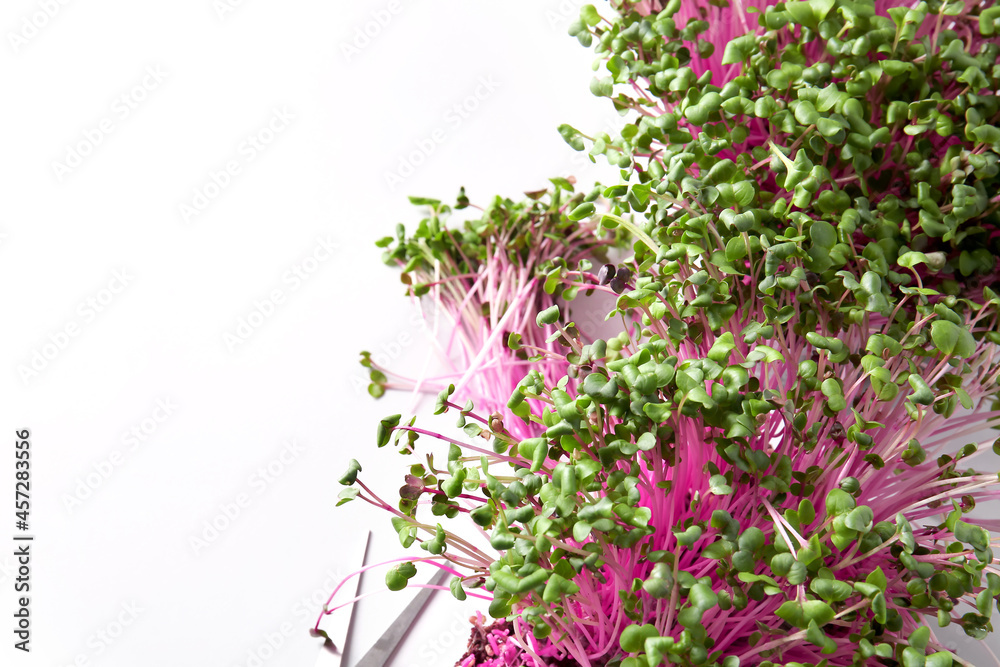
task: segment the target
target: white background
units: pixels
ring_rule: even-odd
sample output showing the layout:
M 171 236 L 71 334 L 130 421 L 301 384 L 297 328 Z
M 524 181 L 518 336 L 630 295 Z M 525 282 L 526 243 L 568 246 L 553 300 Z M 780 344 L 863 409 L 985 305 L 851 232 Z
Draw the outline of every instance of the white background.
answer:
M 363 530 L 374 529 L 370 558 L 378 561 L 403 554 L 387 516 L 357 503 L 334 510 L 339 478 L 351 456 L 362 460 L 365 479 L 392 500 L 405 472 L 402 457 L 373 447 L 378 418 L 410 408 L 408 396 L 388 396 L 377 403 L 364 392 L 360 350 L 386 354 L 394 368 L 421 367 L 424 348 L 396 271 L 383 265 L 374 240 L 420 220 L 407 194 L 453 199 L 463 184 L 474 202 L 546 187 L 548 177 L 586 170 L 555 130 L 562 121 L 597 130 L 617 114 L 588 92 L 592 54 L 565 33 L 580 4 L 545 2 L 243 0 L 226 4 L 212 0 L 51 2 L 8 0 L 0 11 L 0 57 L 2 188 L 0 199 L 0 406 L 4 446 L 0 448 L 0 664 L 43 666 L 228 666 L 313 665 L 319 642 L 307 634 L 338 574 L 348 572 Z M 32 652 L 13 650 L 13 431 L 32 430 Z M 473 610 L 443 596 L 394 665 L 452 665 L 462 652 L 469 627 L 456 621 Z M 402 607 L 408 594 L 383 592 L 356 607 L 355 659 Z M 226 338 L 276 289 L 285 297 L 244 342 L 227 346 Z M 387 183 L 386 172 L 400 172 L 401 160 L 421 163 L 400 182 Z M 366 590 L 384 589 L 381 569 L 366 579 Z M 243 493 L 248 502 L 231 521 L 224 515 Z M 220 175 L 231 160 L 240 168 L 223 188 Z M 290 439 L 302 451 L 275 464 Z M 229 526 L 209 541 L 205 523 Z M 124 438 L 135 427 L 145 440 Z M 275 110 L 294 119 L 275 122 Z
M 595 169 L 565 145 L 555 129 L 560 122 L 599 131 L 617 116 L 589 92 L 591 53 L 565 34 L 580 5 L 568 0 L 490 2 L 438 1 L 175 0 L 168 2 L 7 0 L 0 11 L 2 101 L 0 228 L 0 424 L 6 444 L 0 448 L 0 541 L 13 544 L 13 432 L 32 430 L 32 653 L 13 650 L 14 548 L 0 547 L 0 653 L 3 664 L 46 666 L 313 665 L 319 642 L 306 634 L 337 576 L 347 572 L 365 530 L 374 529 L 370 560 L 388 559 L 402 552 L 386 516 L 356 503 L 334 510 L 339 477 L 351 456 L 363 461 L 363 478 L 393 498 L 404 471 L 398 455 L 373 449 L 377 419 L 412 407 L 408 396 L 391 395 L 376 403 L 364 393 L 359 350 L 382 353 L 395 370 L 420 368 L 424 349 L 396 271 L 382 265 L 374 240 L 420 218 L 405 198 L 411 194 L 451 199 L 463 184 L 474 202 L 544 187 L 555 174 L 613 181 L 616 171 Z M 463 651 L 470 607 L 444 596 L 439 597 L 394 665 L 449 666 Z M 357 606 L 353 655 L 370 645 L 408 598 L 385 591 Z M 365 590 L 381 589 L 382 570 L 367 578 Z

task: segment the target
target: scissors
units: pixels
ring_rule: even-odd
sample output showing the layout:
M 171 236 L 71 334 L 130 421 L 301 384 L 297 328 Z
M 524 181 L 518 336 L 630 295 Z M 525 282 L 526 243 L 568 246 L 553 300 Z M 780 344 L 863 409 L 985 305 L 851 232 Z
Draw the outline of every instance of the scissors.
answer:
M 432 588 L 423 588 L 354 667 L 384 667 L 393 655 L 395 651 L 436 589 Z M 350 626 L 354 604 L 341 609 L 345 613 L 333 630 L 327 633 L 327 637 L 320 649 L 315 667 L 343 667 L 342 662 L 350 640 Z M 428 583 L 432 586 L 441 585 L 449 574 L 441 569 Z M 364 544 L 361 561 L 363 568 L 371 535 L 370 530 Z M 353 585 L 352 597 L 356 597 L 362 575 L 358 575 Z

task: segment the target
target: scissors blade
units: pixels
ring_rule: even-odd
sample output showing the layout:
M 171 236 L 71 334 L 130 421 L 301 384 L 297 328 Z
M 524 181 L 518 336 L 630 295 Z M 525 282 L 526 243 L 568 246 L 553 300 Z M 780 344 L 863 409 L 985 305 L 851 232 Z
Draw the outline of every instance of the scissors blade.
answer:
M 342 608 L 343 615 L 331 631 L 327 633 L 329 638 L 321 645 L 315 667 L 342 667 L 343 660 L 349 635 L 349 630 L 353 615 L 354 604 Z M 363 544 L 359 568 L 364 566 L 372 532 L 368 531 Z M 349 599 L 356 597 L 360 586 L 361 574 L 354 578 L 354 585 L 348 584 Z M 349 562 L 359 562 L 355 559 Z
M 370 650 L 360 660 L 355 667 L 383 667 L 387 663 L 431 596 L 437 589 L 423 588 L 396 619 Z M 448 572 L 440 569 L 437 574 L 430 580 L 429 585 L 441 585 L 448 576 Z

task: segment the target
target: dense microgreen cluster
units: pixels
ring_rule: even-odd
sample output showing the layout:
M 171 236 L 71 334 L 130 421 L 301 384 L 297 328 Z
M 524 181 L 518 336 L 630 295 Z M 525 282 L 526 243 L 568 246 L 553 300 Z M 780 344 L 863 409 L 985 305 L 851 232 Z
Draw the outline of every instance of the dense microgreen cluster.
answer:
M 426 461 L 411 466 L 397 504 L 385 502 L 359 481 L 356 461 L 343 477 L 342 503 L 357 497 L 390 511 L 401 542 L 428 552 L 389 571 L 389 588 L 401 589 L 416 572 L 413 562 L 429 561 L 453 571 L 452 594 L 488 598 L 504 644 L 526 665 L 653 667 L 660 665 L 888 665 L 945 667 L 965 662 L 944 648 L 932 629 L 955 623 L 980 640 L 990 634 L 1000 580 L 993 552 L 1000 523 L 970 516 L 978 501 L 1000 498 L 999 475 L 969 466 L 995 442 L 984 433 L 1000 421 L 1000 291 L 997 258 L 1000 252 L 1000 8 L 991 3 L 807 0 L 753 8 L 724 0 L 617 1 L 613 18 L 587 5 L 569 31 L 598 54 L 592 88 L 631 120 L 617 137 L 559 128 L 569 145 L 621 167 L 621 183 L 583 195 L 562 179 L 520 204 L 495 199 L 479 219 L 449 232 L 441 202 L 417 200 L 432 211 L 413 237 L 385 238 L 386 262 L 401 265 L 411 294 L 432 296 L 466 346 L 457 383 L 441 388 L 435 412 L 458 414 L 455 435 L 425 430 L 395 414 L 379 424 L 377 443 L 413 455 L 421 435 L 447 444 L 447 459 L 427 445 Z M 584 297 L 599 291 L 615 301 L 605 320 L 622 324 L 617 336 L 598 338 L 576 323 L 595 307 Z M 608 245 L 631 253 L 616 266 L 600 251 Z M 463 666 L 500 664 L 470 653 Z M 487 539 L 493 551 L 480 550 L 471 534 Z M 376 368 L 376 394 L 387 380 Z
M 807 232 L 811 221 L 827 221 L 804 269 L 820 274 L 849 260 L 838 242 L 859 232 L 853 244 L 881 278 L 897 285 L 916 285 L 921 277 L 910 274 L 920 264 L 934 271 L 930 286 L 952 296 L 994 281 L 997 240 L 1000 131 L 1000 99 L 994 93 L 1000 81 L 1000 44 L 994 35 L 995 8 L 967 11 L 963 3 L 920 2 L 913 7 L 889 7 L 880 15 L 872 3 L 824 2 L 790 2 L 766 9 L 760 18 L 762 32 L 734 38 L 725 48 L 717 67 L 734 74 L 722 80 L 693 66 L 700 34 L 729 19 L 729 10 L 707 6 L 704 19 L 692 19 L 681 29 L 674 15 L 683 3 L 673 2 L 657 13 L 630 12 L 609 26 L 581 19 L 572 30 L 594 37 L 607 75 L 595 78 L 591 90 L 639 116 L 615 141 L 604 135 L 590 139 L 564 126 L 564 136 L 580 150 L 589 142 L 591 155 L 603 155 L 634 175 L 632 186 L 618 190 L 622 209 L 640 211 L 656 223 L 661 243 L 684 242 L 711 246 L 712 222 L 736 231 L 793 225 Z M 740 262 L 745 251 L 734 241 L 715 262 Z M 777 260 L 792 249 L 786 245 L 773 256 Z M 670 234 L 670 222 L 683 234 Z
M 553 177 L 551 190 L 531 191 L 520 203 L 497 197 L 485 208 L 470 203 L 462 188 L 453 207 L 434 199 L 411 197 L 409 201 L 429 212 L 409 237 L 403 224 L 397 225 L 396 236 L 383 238 L 376 244 L 384 249 L 384 263 L 402 268 L 401 279 L 411 297 L 425 297 L 434 317 L 446 320 L 446 339 L 441 341 L 442 361 L 449 366 L 450 376 L 464 394 L 490 412 L 504 403 L 496 398 L 509 394 L 528 368 L 538 368 L 553 380 L 565 374 L 566 365 L 558 350 L 567 339 L 533 327 L 537 314 L 557 303 L 574 300 L 581 285 L 590 280 L 591 259 L 604 257 L 604 249 L 614 240 L 596 236 L 597 222 L 568 217 L 567 212 L 590 204 L 602 194 L 599 187 L 588 193 L 577 193 L 571 180 Z M 369 352 L 363 352 L 362 363 L 370 369 L 369 393 L 378 398 L 388 388 L 410 387 L 418 384 L 374 363 Z M 455 210 L 477 210 L 481 217 L 466 220 L 460 228 L 449 228 L 445 223 Z M 447 386 L 448 381 L 419 381 L 422 390 L 436 392 Z

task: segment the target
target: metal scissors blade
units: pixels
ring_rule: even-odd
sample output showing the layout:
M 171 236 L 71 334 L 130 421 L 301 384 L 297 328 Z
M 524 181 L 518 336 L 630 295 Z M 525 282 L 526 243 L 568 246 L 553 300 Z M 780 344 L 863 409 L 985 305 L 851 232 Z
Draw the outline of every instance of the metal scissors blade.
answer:
M 390 659 L 436 589 L 425 588 L 420 590 L 403 611 L 354 667 L 383 667 Z M 315 667 L 342 667 L 343 655 L 343 645 L 340 646 L 340 652 L 334 651 L 325 643 L 321 648 Z M 446 579 L 449 573 L 444 570 L 439 570 L 428 583 L 433 586 L 441 585 Z M 350 619 L 342 626 L 346 628 Z
M 362 658 L 355 667 L 383 667 L 389 660 L 406 634 L 414 623 L 431 596 L 438 589 L 430 588 L 422 588 L 404 610 Z M 439 570 L 428 583 L 433 586 L 441 585 L 448 576 L 448 572 L 444 570 Z
M 320 647 L 319 654 L 315 667 L 341 667 L 349 636 L 350 625 L 353 615 L 354 605 L 352 604 L 343 609 L 342 621 L 338 622 L 331 631 L 327 633 L 328 637 Z M 363 544 L 359 568 L 364 566 L 372 532 L 368 531 Z M 354 581 L 353 585 L 347 585 L 349 598 L 356 598 L 360 585 L 361 574 Z M 354 559 L 349 562 L 356 563 L 358 559 Z

